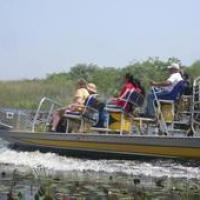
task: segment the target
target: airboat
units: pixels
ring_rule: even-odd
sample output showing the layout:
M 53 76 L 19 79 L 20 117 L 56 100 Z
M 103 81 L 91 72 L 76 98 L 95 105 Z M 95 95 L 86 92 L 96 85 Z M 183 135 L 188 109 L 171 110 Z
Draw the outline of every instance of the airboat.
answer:
M 21 112 L 1 112 L 0 131 L 0 137 L 8 142 L 11 146 L 30 147 L 36 149 L 44 149 L 51 152 L 57 151 L 62 152 L 75 152 L 75 154 L 92 155 L 98 156 L 99 155 L 110 156 L 120 155 L 122 159 L 127 156 L 132 157 L 136 156 L 161 157 L 187 159 L 200 159 L 200 77 L 194 80 L 192 94 L 188 95 L 178 94 L 174 100 L 161 100 L 157 98 L 154 89 L 155 103 L 156 119 L 145 118 L 138 115 L 140 111 L 144 98 L 140 95 L 134 92 L 130 92 L 125 100 L 125 105 L 129 104 L 134 107 L 133 112 L 127 113 L 124 108 L 114 107 L 108 104 L 105 108 L 107 114 L 107 118 L 105 128 L 97 128 L 93 126 L 98 119 L 98 111 L 89 104 L 91 98 L 96 98 L 96 96 L 91 96 L 84 107 L 84 110 L 80 113 L 66 113 L 61 122 L 59 132 L 50 132 L 49 130 L 53 111 L 58 107 L 62 106 L 58 102 L 46 97 L 42 98 L 38 106 L 37 110 L 29 113 Z

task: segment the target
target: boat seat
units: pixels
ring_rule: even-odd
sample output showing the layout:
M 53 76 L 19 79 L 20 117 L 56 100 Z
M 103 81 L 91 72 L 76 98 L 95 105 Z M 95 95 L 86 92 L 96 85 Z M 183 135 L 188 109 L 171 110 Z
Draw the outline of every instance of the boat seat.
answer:
M 187 82 L 183 80 L 182 80 L 178 82 L 170 92 L 162 93 L 164 92 L 156 92 L 156 88 L 152 88 L 154 96 L 154 109 L 161 129 L 163 133 L 168 134 L 168 125 L 172 125 L 172 130 L 173 128 L 173 124 L 175 113 L 175 103 L 179 101 L 179 100 L 183 94 L 187 86 Z
M 112 131 L 110 132 L 119 132 L 120 134 L 125 133 L 131 133 L 132 123 L 133 115 L 133 111 L 136 107 L 140 107 L 143 105 L 144 99 L 143 95 L 137 92 L 134 89 L 132 90 L 126 94 L 125 98 L 121 99 L 118 99 L 123 102 L 124 102 L 124 105 L 120 107 L 121 106 L 117 106 L 110 103 L 107 103 L 105 109 L 107 112 L 109 116 L 107 122 L 107 129 L 110 130 Z
M 133 129 L 132 131 L 134 135 L 134 133 L 141 134 L 148 134 L 149 130 L 149 126 L 150 124 L 154 124 L 156 123 L 156 119 L 149 118 L 145 117 L 134 117 L 133 120 Z M 137 131 L 134 131 L 135 130 Z
M 107 105 L 106 110 L 108 112 L 123 112 L 123 111 L 122 107 L 114 105 Z
M 123 104 L 125 105 L 121 106 L 114 105 L 109 102 L 106 105 L 106 110 L 109 111 L 120 111 L 127 114 L 131 114 L 129 113 L 136 107 L 141 107 L 143 105 L 144 101 L 144 96 L 140 93 L 136 91 L 134 90 L 136 89 L 134 89 L 129 92 L 128 91 L 125 97 L 121 99 L 116 99 L 121 101 L 125 103 Z
M 171 92 L 163 94 L 159 94 L 158 92 L 157 96 L 158 100 L 161 105 L 161 110 L 163 114 L 164 118 L 167 124 L 168 123 L 172 123 L 174 119 L 175 113 L 175 104 L 179 102 L 181 98 L 182 94 L 183 96 L 184 91 L 187 86 L 187 82 L 183 80 L 181 81 L 179 81 L 174 87 Z
M 79 119 L 81 117 L 81 113 L 79 112 L 67 112 L 63 115 L 66 117 L 70 118 Z
M 83 131 L 84 129 L 85 123 L 94 125 L 93 124 L 97 121 L 96 116 L 95 114 L 99 112 L 94 108 L 93 107 L 94 101 L 97 95 L 97 94 L 93 95 L 90 95 L 87 99 L 84 106 L 81 107 L 83 107 L 82 112 L 68 112 L 64 114 L 64 118 L 66 118 L 67 122 L 66 133 L 68 133 L 71 127 L 70 127 L 72 123 L 72 127 L 74 122 L 75 122 L 79 124 L 79 131 Z M 73 122 L 73 123 L 70 122 L 74 121 Z

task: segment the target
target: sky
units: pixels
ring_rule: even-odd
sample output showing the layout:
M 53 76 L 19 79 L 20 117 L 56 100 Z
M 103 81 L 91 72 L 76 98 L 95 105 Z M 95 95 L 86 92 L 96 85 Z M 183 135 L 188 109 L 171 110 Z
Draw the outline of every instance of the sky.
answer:
M 92 63 L 101 66 L 124 67 L 131 63 L 144 60 L 150 57 L 158 57 L 163 60 L 165 60 L 170 57 L 178 57 L 184 65 L 190 65 L 195 61 L 200 59 L 200 0 L 0 0 L 0 80 L 16 80 L 23 79 L 44 78 L 47 74 L 63 72 L 69 71 L 71 67 L 79 63 Z

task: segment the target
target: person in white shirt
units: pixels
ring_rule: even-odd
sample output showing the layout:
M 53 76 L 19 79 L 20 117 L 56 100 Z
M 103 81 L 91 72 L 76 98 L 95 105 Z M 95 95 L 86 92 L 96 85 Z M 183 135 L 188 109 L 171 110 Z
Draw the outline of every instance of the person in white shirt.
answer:
M 167 67 L 169 71 L 170 76 L 169 77 L 167 80 L 161 81 L 160 82 L 152 81 L 151 80 L 150 85 L 155 87 L 159 89 L 160 89 L 159 95 L 165 94 L 171 92 L 175 85 L 183 79 L 180 73 L 180 68 L 178 64 L 176 63 L 172 63 L 171 65 Z M 154 117 L 155 113 L 153 103 L 155 98 L 151 91 L 148 96 L 147 99 L 147 106 L 146 110 L 145 115 L 149 117 Z

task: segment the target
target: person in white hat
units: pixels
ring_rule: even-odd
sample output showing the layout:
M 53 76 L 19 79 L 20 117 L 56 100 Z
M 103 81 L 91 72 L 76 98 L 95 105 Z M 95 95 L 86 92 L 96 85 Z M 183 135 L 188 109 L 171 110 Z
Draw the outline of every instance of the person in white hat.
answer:
M 170 75 L 168 79 L 163 81 L 158 82 L 154 81 L 150 81 L 150 85 L 160 89 L 161 92 L 158 94 L 162 95 L 162 93 L 165 94 L 170 92 L 179 81 L 183 80 L 183 79 L 180 73 L 180 69 L 179 64 L 175 63 L 173 63 L 166 68 L 169 70 Z M 155 113 L 153 104 L 154 98 L 154 94 L 153 96 L 152 92 L 148 94 L 147 101 L 146 115 L 150 117 L 154 117 Z
M 179 81 L 183 80 L 181 75 L 180 72 L 180 68 L 178 64 L 177 63 L 173 63 L 167 67 L 169 71 L 170 76 L 169 77 L 167 80 L 162 81 L 158 82 L 152 81 L 150 83 L 151 86 L 153 86 L 157 87 L 162 88 L 163 92 L 164 91 L 170 92 L 173 88 Z

